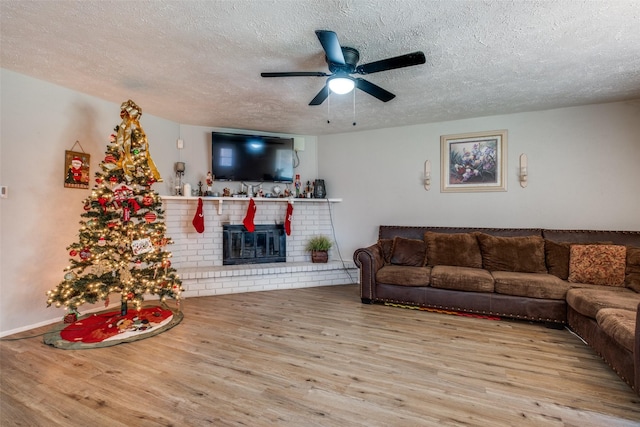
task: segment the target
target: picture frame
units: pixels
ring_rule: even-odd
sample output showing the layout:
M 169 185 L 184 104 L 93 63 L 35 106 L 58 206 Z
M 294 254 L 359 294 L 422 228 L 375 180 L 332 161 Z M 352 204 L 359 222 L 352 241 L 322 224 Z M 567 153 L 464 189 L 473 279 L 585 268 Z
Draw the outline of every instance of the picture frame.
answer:
M 90 155 L 86 153 L 68 150 L 65 150 L 64 167 L 64 187 L 68 188 L 89 189 L 90 173 Z
M 441 192 L 486 192 L 507 191 L 506 170 L 507 160 L 507 130 L 497 130 L 441 136 Z

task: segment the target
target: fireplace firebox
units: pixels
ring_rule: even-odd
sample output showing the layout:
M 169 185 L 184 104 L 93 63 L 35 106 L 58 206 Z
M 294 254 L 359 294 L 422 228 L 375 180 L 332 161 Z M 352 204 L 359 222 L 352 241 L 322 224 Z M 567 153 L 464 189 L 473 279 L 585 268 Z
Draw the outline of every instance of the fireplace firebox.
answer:
M 286 240 L 284 224 L 261 225 L 255 225 L 255 232 L 248 232 L 243 225 L 228 225 L 223 225 L 223 265 L 253 264 L 264 263 L 286 262 Z

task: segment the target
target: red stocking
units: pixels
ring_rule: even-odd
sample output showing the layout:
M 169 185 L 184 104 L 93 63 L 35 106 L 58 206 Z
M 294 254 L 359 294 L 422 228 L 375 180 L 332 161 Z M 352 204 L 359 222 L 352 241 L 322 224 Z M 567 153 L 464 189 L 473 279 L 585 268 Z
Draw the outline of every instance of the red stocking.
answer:
M 256 211 L 256 206 L 254 201 L 251 197 L 247 211 L 247 213 L 243 221 L 243 223 L 248 232 L 253 232 L 255 231 L 254 219 Z
M 291 234 L 291 225 L 293 210 L 293 203 L 289 202 L 287 207 L 287 211 L 285 220 L 284 225 L 286 234 L 289 235 Z
M 193 219 L 192 223 L 195 229 L 198 233 L 203 233 L 205 228 L 204 226 L 203 207 L 203 202 L 201 198 L 199 198 L 198 201 L 198 205 L 196 213 Z

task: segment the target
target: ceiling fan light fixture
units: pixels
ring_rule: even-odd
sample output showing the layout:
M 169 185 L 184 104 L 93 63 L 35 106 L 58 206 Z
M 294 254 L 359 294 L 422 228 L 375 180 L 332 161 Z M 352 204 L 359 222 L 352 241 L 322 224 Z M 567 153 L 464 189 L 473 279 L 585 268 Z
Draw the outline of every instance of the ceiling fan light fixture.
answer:
M 337 94 L 346 94 L 352 91 L 355 87 L 355 83 L 353 79 L 347 76 L 335 76 L 329 78 L 328 83 L 329 89 L 333 92 Z

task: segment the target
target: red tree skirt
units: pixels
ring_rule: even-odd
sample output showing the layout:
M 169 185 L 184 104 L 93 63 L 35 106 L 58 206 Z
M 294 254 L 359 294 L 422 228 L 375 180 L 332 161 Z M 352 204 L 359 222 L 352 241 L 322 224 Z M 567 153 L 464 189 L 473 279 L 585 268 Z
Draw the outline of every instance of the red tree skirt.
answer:
M 126 315 L 122 316 L 119 311 L 114 311 L 89 315 L 84 317 L 73 323 L 56 326 L 53 331 L 44 336 L 44 343 L 58 348 L 73 349 L 105 347 L 146 338 L 156 335 L 169 329 L 179 323 L 183 317 L 182 312 L 175 312 L 169 309 L 156 306 L 139 309 L 130 309 Z

